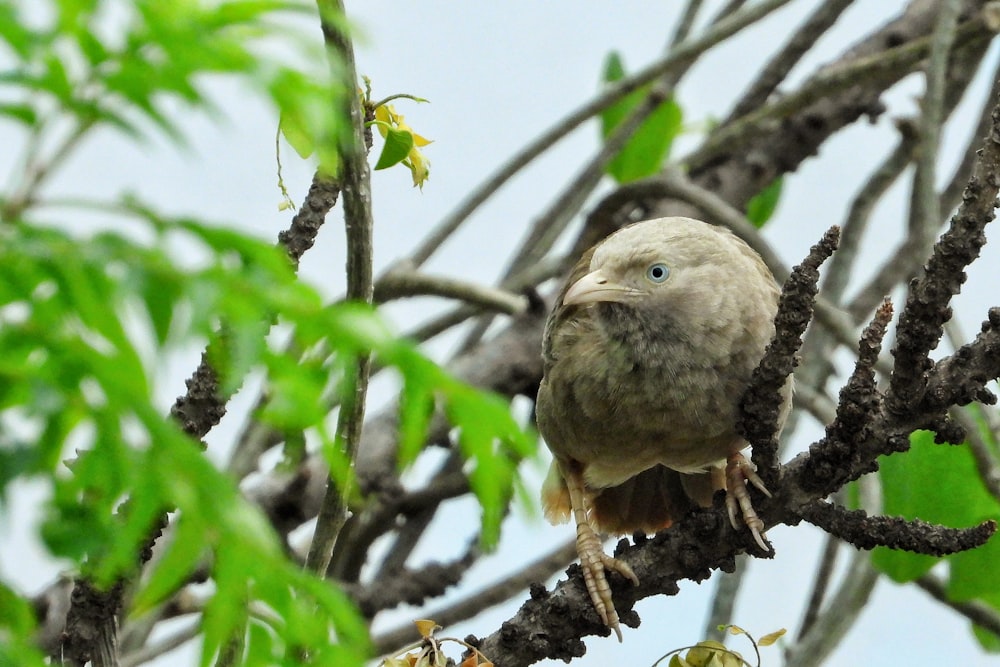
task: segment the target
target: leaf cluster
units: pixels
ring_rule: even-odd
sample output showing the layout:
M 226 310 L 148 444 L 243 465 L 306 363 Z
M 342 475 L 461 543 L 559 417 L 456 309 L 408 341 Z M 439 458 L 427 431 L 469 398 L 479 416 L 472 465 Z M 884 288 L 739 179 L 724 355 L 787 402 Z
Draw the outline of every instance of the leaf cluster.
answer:
M 0 197 L 0 511 L 15 484 L 31 479 L 50 491 L 40 532 L 47 550 L 100 588 L 135 580 L 170 517 L 163 552 L 130 595 L 129 618 L 154 610 L 184 585 L 207 574 L 212 588 L 202 608 L 203 665 L 241 636 L 246 664 L 360 664 L 369 652 L 367 629 L 345 594 L 322 578 L 303 571 L 259 509 L 249 503 L 233 479 L 207 459 L 187 423 L 170 417 L 160 401 L 165 363 L 172 354 L 203 345 L 221 407 L 251 376 L 266 378 L 269 398 L 255 417 L 293 442 L 310 442 L 325 457 L 334 484 L 347 488 L 354 473 L 339 434 L 332 432 L 330 412 L 351 391 L 349 370 L 365 355 L 400 374 L 404 388 L 399 427 L 406 443 L 400 465 L 411 463 L 435 407 L 446 410 L 470 466 L 473 489 L 484 505 L 484 544 L 493 544 L 514 483 L 516 462 L 533 451 L 534 443 L 512 418 L 507 403 L 456 380 L 390 329 L 370 304 L 328 301 L 317 288 L 299 280 L 284 248 L 238 232 L 224 222 L 175 216 L 131 197 L 63 204 L 60 210 L 97 212 L 126 230 L 73 234 L 67 217 L 42 225 L 38 211 L 47 204 L 42 185 L 86 137 L 108 127 L 139 141 L 152 127 L 181 145 L 185 137 L 171 110 L 179 102 L 215 115 L 205 79 L 225 76 L 263 94 L 283 121 L 308 134 L 323 173 L 335 172 L 348 119 L 341 109 L 343 82 L 274 56 L 272 41 L 290 39 L 304 62 L 320 51 L 288 24 L 305 9 L 299 3 L 256 0 L 116 3 L 112 0 L 58 0 L 41 7 L 42 21 L 26 5 L 0 4 L 0 48 L 14 57 L 15 67 L 0 73 L 0 115 L 24 129 L 23 169 Z M 27 600 L 0 581 L 0 663 L 43 664 L 30 638 L 36 620 Z

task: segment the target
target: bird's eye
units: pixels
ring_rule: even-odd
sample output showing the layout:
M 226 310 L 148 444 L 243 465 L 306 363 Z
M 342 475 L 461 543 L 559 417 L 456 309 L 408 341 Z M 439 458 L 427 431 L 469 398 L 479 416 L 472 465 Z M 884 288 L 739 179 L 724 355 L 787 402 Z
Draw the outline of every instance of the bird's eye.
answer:
M 669 276 L 669 268 L 664 263 L 654 263 L 646 270 L 646 277 L 651 281 L 655 283 L 663 283 Z

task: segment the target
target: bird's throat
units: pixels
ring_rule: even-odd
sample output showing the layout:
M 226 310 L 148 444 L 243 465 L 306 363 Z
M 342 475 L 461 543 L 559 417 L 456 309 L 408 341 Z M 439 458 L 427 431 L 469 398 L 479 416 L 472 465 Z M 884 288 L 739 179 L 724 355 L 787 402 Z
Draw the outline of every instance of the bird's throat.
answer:
M 655 368 L 670 364 L 672 358 L 676 359 L 676 348 L 690 346 L 690 339 L 671 317 L 669 313 L 660 311 L 651 312 L 647 309 L 634 307 L 627 304 L 609 302 L 597 304 L 597 318 L 601 328 L 614 347 L 622 351 L 633 365 L 640 368 Z

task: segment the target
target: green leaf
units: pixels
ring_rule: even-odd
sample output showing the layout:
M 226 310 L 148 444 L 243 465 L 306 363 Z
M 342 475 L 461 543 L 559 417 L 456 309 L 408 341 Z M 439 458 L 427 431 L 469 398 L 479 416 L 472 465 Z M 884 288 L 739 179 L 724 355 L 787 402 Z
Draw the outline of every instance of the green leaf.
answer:
M 35 640 L 34 633 L 36 624 L 34 611 L 28 601 L 21 597 L 0 581 L 0 665 L 16 665 L 20 667 L 42 667 L 47 664 L 42 655 L 34 645 Z
M 70 79 L 64 64 L 54 52 L 48 52 L 44 59 L 46 70 L 39 82 L 45 90 L 50 93 L 65 106 L 72 106 L 75 88 Z
M 429 378 L 414 368 L 408 368 L 400 396 L 400 437 L 398 458 L 400 467 L 406 467 L 414 461 L 424 445 L 429 423 L 434 412 L 435 402 Z
M 31 30 L 19 14 L 16 4 L 4 1 L 0 6 L 0 40 L 4 41 L 18 57 L 24 60 L 28 60 L 34 47 L 39 46 L 42 40 L 40 35 Z
M 149 578 L 135 595 L 132 604 L 132 613 L 140 616 L 168 597 L 186 583 L 204 553 L 206 528 L 195 513 L 186 513 L 173 523 L 174 533 L 166 551 L 156 563 Z
M 302 126 L 301 119 L 296 116 L 282 112 L 279 123 L 279 127 L 283 136 L 296 152 L 301 159 L 307 159 L 314 153 L 314 148 L 312 137 L 305 127 Z
M 31 474 L 36 473 L 40 467 L 38 463 L 40 456 L 37 448 L 32 444 L 14 446 L 4 443 L 4 447 L 0 447 L 0 505 L 4 500 L 4 493 L 9 483 L 22 476 L 26 477 Z
M 956 554 L 949 558 L 949 573 L 948 598 L 955 601 L 981 600 L 1000 611 L 1000 540 L 995 533 L 984 546 L 976 549 Z M 979 521 L 991 519 L 1000 521 L 1000 503 L 979 484 L 973 484 L 969 491 L 973 505 L 969 512 Z M 990 409 L 979 405 L 970 405 L 963 408 L 978 423 L 980 437 L 995 456 L 1000 452 L 1000 444 L 983 411 Z M 969 471 L 979 482 L 979 468 L 971 461 L 972 455 L 968 452 L 970 462 Z
M 620 183 L 631 182 L 654 174 L 660 169 L 670 150 L 673 140 L 681 130 L 683 117 L 681 107 L 671 98 L 658 105 L 637 128 L 618 154 L 607 166 L 606 172 Z M 636 109 L 649 92 L 648 86 L 631 93 L 601 113 L 602 135 L 605 139 Z M 604 83 L 612 83 L 623 78 L 625 74 L 624 65 L 618 52 L 613 52 L 606 58 L 604 70 Z
M 35 629 L 35 616 L 28 604 L 2 582 L 0 582 L 0 627 L 26 637 Z
M 973 633 L 980 645 L 986 652 L 996 654 L 1000 653 L 1000 638 L 993 631 L 985 629 L 977 625 L 973 625 Z
M 756 228 L 760 228 L 772 217 L 780 198 L 783 186 L 783 176 L 779 176 L 760 192 L 749 200 L 747 206 L 746 217 Z
M 308 156 L 315 153 L 322 171 L 329 174 L 337 174 L 340 162 L 340 147 L 347 141 L 352 139 L 350 120 L 343 112 L 343 101 L 346 91 L 338 83 L 330 82 L 326 76 L 308 76 L 303 73 L 287 69 L 282 69 L 266 78 L 267 89 L 275 106 L 280 112 L 283 133 L 300 155 Z
M 10 103 L 2 103 L 0 106 L 0 115 L 11 118 L 29 126 L 35 125 L 38 121 L 37 114 L 33 106 L 28 104 Z
M 482 529 L 480 541 L 483 548 L 489 550 L 495 547 L 499 537 L 500 525 L 513 491 L 517 463 L 533 451 L 534 444 L 512 418 L 508 403 L 500 396 L 476 390 L 468 386 L 453 384 L 447 391 L 445 408 L 450 421 L 458 427 L 459 445 L 464 456 L 475 463 L 469 476 L 470 485 L 482 508 Z
M 251 618 L 249 624 L 246 651 L 247 665 L 266 665 L 273 662 L 275 653 L 275 633 L 264 624 Z
M 883 510 L 886 515 L 913 518 L 949 526 L 962 527 L 975 525 L 987 518 L 1000 518 L 1000 508 L 983 487 L 971 454 L 965 446 L 935 445 L 933 432 L 916 430 L 910 437 L 911 449 L 907 452 L 880 459 L 880 476 L 883 492 Z M 877 568 L 898 582 L 910 581 L 922 575 L 939 560 L 932 557 L 879 547 L 873 553 L 873 562 Z M 952 572 L 960 591 L 969 592 L 971 567 L 978 567 L 982 559 L 970 552 L 958 560 L 958 570 Z M 1000 561 L 995 560 L 983 575 L 991 581 L 999 577 Z
M 216 590 L 209 600 L 205 607 L 201 623 L 204 637 L 200 666 L 207 667 L 211 664 L 214 656 L 221 650 L 237 632 L 243 632 L 249 620 L 249 588 L 248 573 L 254 571 L 241 568 L 242 557 L 238 545 L 221 545 L 217 551 L 213 571 Z
M 43 541 L 50 553 L 76 561 L 82 560 L 88 553 L 100 551 L 108 542 L 111 535 L 106 522 L 98 518 L 95 513 L 88 508 L 72 504 L 71 499 L 64 499 L 42 524 L 40 534 Z
M 110 53 L 98 36 L 86 29 L 81 29 L 76 32 L 75 36 L 81 52 L 83 53 L 91 67 L 96 67 L 108 60 Z
M 388 168 L 403 161 L 408 155 L 414 144 L 414 139 L 412 133 L 402 130 L 387 127 L 384 145 L 374 169 L 379 170 Z
M 313 360 L 299 360 L 283 355 L 268 356 L 269 378 L 269 400 L 259 413 L 261 420 L 282 432 L 300 432 L 322 422 L 329 413 L 328 399 L 326 398 L 327 388 L 330 383 L 330 370 Z
M 379 314 L 371 305 L 360 302 L 344 302 L 330 306 L 327 332 L 331 345 L 343 352 L 355 354 L 361 351 L 370 350 L 382 355 L 388 363 L 398 364 L 400 360 L 405 360 L 413 354 L 413 348 L 404 342 L 399 341 Z
M 166 345 L 174 318 L 175 309 L 178 303 L 182 299 L 184 287 L 183 282 L 168 271 L 155 270 L 151 271 L 147 270 L 140 271 L 136 270 L 132 274 L 133 283 L 140 292 L 150 324 L 156 338 L 156 342 L 161 346 Z
M 960 602 L 979 600 L 990 605 L 1000 611 L 1000 539 L 994 534 L 983 546 L 948 557 L 949 567 L 948 596 L 949 600 Z M 989 518 L 999 518 L 995 515 Z
M 429 422 L 434 410 L 434 401 L 433 394 L 416 382 L 410 381 L 405 384 L 400 397 L 400 442 L 398 459 L 400 467 L 405 467 L 414 462 L 424 445 Z
M 600 113 L 602 137 L 606 139 L 643 97 L 642 90 L 637 90 L 623 97 L 619 101 L 608 107 Z M 602 81 L 606 84 L 617 82 L 625 76 L 624 66 L 620 54 L 613 50 L 605 59 Z

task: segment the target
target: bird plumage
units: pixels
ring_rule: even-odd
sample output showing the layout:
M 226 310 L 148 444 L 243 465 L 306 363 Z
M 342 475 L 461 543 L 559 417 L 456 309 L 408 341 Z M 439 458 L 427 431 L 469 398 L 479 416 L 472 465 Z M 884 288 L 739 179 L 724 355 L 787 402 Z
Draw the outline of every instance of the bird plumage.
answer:
M 693 500 L 703 505 L 710 502 L 712 488 L 706 478 L 712 469 L 720 470 L 747 445 L 735 432 L 740 399 L 773 333 L 779 288 L 757 253 L 729 231 L 689 218 L 672 217 L 636 223 L 614 233 L 582 256 L 572 271 L 547 323 L 543 343 L 544 373 L 537 400 L 537 425 L 554 457 L 553 468 L 543 488 L 543 507 L 550 521 L 566 520 L 574 509 L 569 488 L 579 482 L 586 523 L 596 531 L 616 533 L 658 530 L 679 518 Z M 791 386 L 785 394 L 786 415 Z

